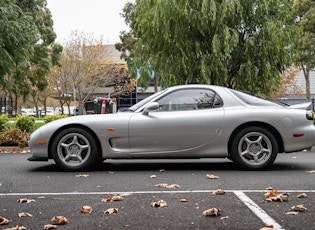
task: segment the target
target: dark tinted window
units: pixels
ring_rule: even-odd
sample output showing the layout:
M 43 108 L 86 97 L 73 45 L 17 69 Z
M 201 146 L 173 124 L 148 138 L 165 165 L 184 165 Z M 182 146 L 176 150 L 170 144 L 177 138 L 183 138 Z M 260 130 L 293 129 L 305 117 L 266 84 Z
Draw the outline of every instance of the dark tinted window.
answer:
M 209 109 L 214 107 L 218 107 L 222 106 L 222 101 L 214 91 L 203 89 L 187 89 L 185 90 L 179 90 L 171 93 L 162 98 L 157 101 L 160 106 L 160 111 L 177 111 L 192 110 Z

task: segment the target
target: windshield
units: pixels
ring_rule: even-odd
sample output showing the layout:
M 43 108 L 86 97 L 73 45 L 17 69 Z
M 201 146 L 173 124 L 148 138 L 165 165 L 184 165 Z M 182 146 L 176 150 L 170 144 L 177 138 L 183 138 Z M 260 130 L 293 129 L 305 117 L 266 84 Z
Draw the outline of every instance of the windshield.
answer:
M 256 96 L 251 95 L 247 93 L 242 92 L 234 90 L 232 90 L 230 91 L 244 102 L 247 104 L 255 106 L 279 106 L 279 105 L 273 102 L 260 98 Z
M 146 98 L 134 105 L 127 110 L 129 111 L 133 111 L 133 112 L 135 111 L 147 103 L 160 95 L 166 91 L 168 89 L 161 91 L 150 96 Z

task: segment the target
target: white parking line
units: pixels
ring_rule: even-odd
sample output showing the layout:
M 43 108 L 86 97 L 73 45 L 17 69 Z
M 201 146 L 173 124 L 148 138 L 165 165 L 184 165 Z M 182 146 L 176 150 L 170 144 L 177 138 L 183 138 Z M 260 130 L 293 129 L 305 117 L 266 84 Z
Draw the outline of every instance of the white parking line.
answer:
M 47 196 L 74 195 L 98 195 L 119 194 L 131 194 L 129 195 L 136 194 L 161 194 L 166 193 L 164 194 L 173 193 L 211 193 L 215 190 L 163 190 L 159 191 L 157 190 L 155 191 L 135 191 L 105 192 L 79 192 L 75 191 L 73 192 L 52 192 L 46 193 L 48 192 L 38 193 L 0 193 L 0 196 Z M 243 192 L 244 193 L 264 193 L 268 190 L 223 190 L 227 193 Z M 278 190 L 279 193 L 283 192 L 294 193 L 315 193 L 315 190 Z
M 234 191 L 234 193 L 250 210 L 268 226 L 273 226 L 273 229 L 276 230 L 283 230 L 282 226 L 279 224 L 271 217 L 260 207 L 246 195 L 245 194 L 244 192 L 240 191 Z

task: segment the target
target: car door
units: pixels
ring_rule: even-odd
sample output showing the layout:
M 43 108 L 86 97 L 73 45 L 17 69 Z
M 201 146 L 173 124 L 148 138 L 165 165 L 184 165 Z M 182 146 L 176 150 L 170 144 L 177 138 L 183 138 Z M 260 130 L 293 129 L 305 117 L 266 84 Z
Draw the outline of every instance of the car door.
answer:
M 131 118 L 129 124 L 129 140 L 131 153 L 136 154 L 148 154 L 175 153 L 174 157 L 181 152 L 194 149 L 206 144 L 219 133 L 224 115 L 224 111 L 222 105 L 222 101 L 216 93 L 208 89 L 198 89 L 191 89 L 179 90 L 170 93 L 157 101 L 159 104 L 159 109 L 151 112 L 147 115 L 140 113 L 135 113 Z

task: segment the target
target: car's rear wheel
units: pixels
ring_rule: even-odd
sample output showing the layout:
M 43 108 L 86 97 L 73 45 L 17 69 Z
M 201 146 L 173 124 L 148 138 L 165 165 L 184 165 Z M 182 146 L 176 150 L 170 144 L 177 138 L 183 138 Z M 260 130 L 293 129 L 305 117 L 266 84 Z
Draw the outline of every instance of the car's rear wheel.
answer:
M 83 129 L 77 128 L 70 128 L 61 131 L 55 138 L 51 146 L 52 156 L 58 167 L 66 171 L 82 171 L 90 169 L 90 168 L 97 163 L 99 150 L 98 144 L 93 135 L 89 132 Z
M 268 130 L 262 127 L 257 126 L 255 127 L 248 127 L 242 130 L 235 135 L 231 143 L 230 149 L 230 153 L 233 160 L 236 165 L 242 169 L 247 170 L 259 170 L 264 169 L 272 165 L 276 158 L 278 151 L 278 145 L 276 139 L 272 133 Z

